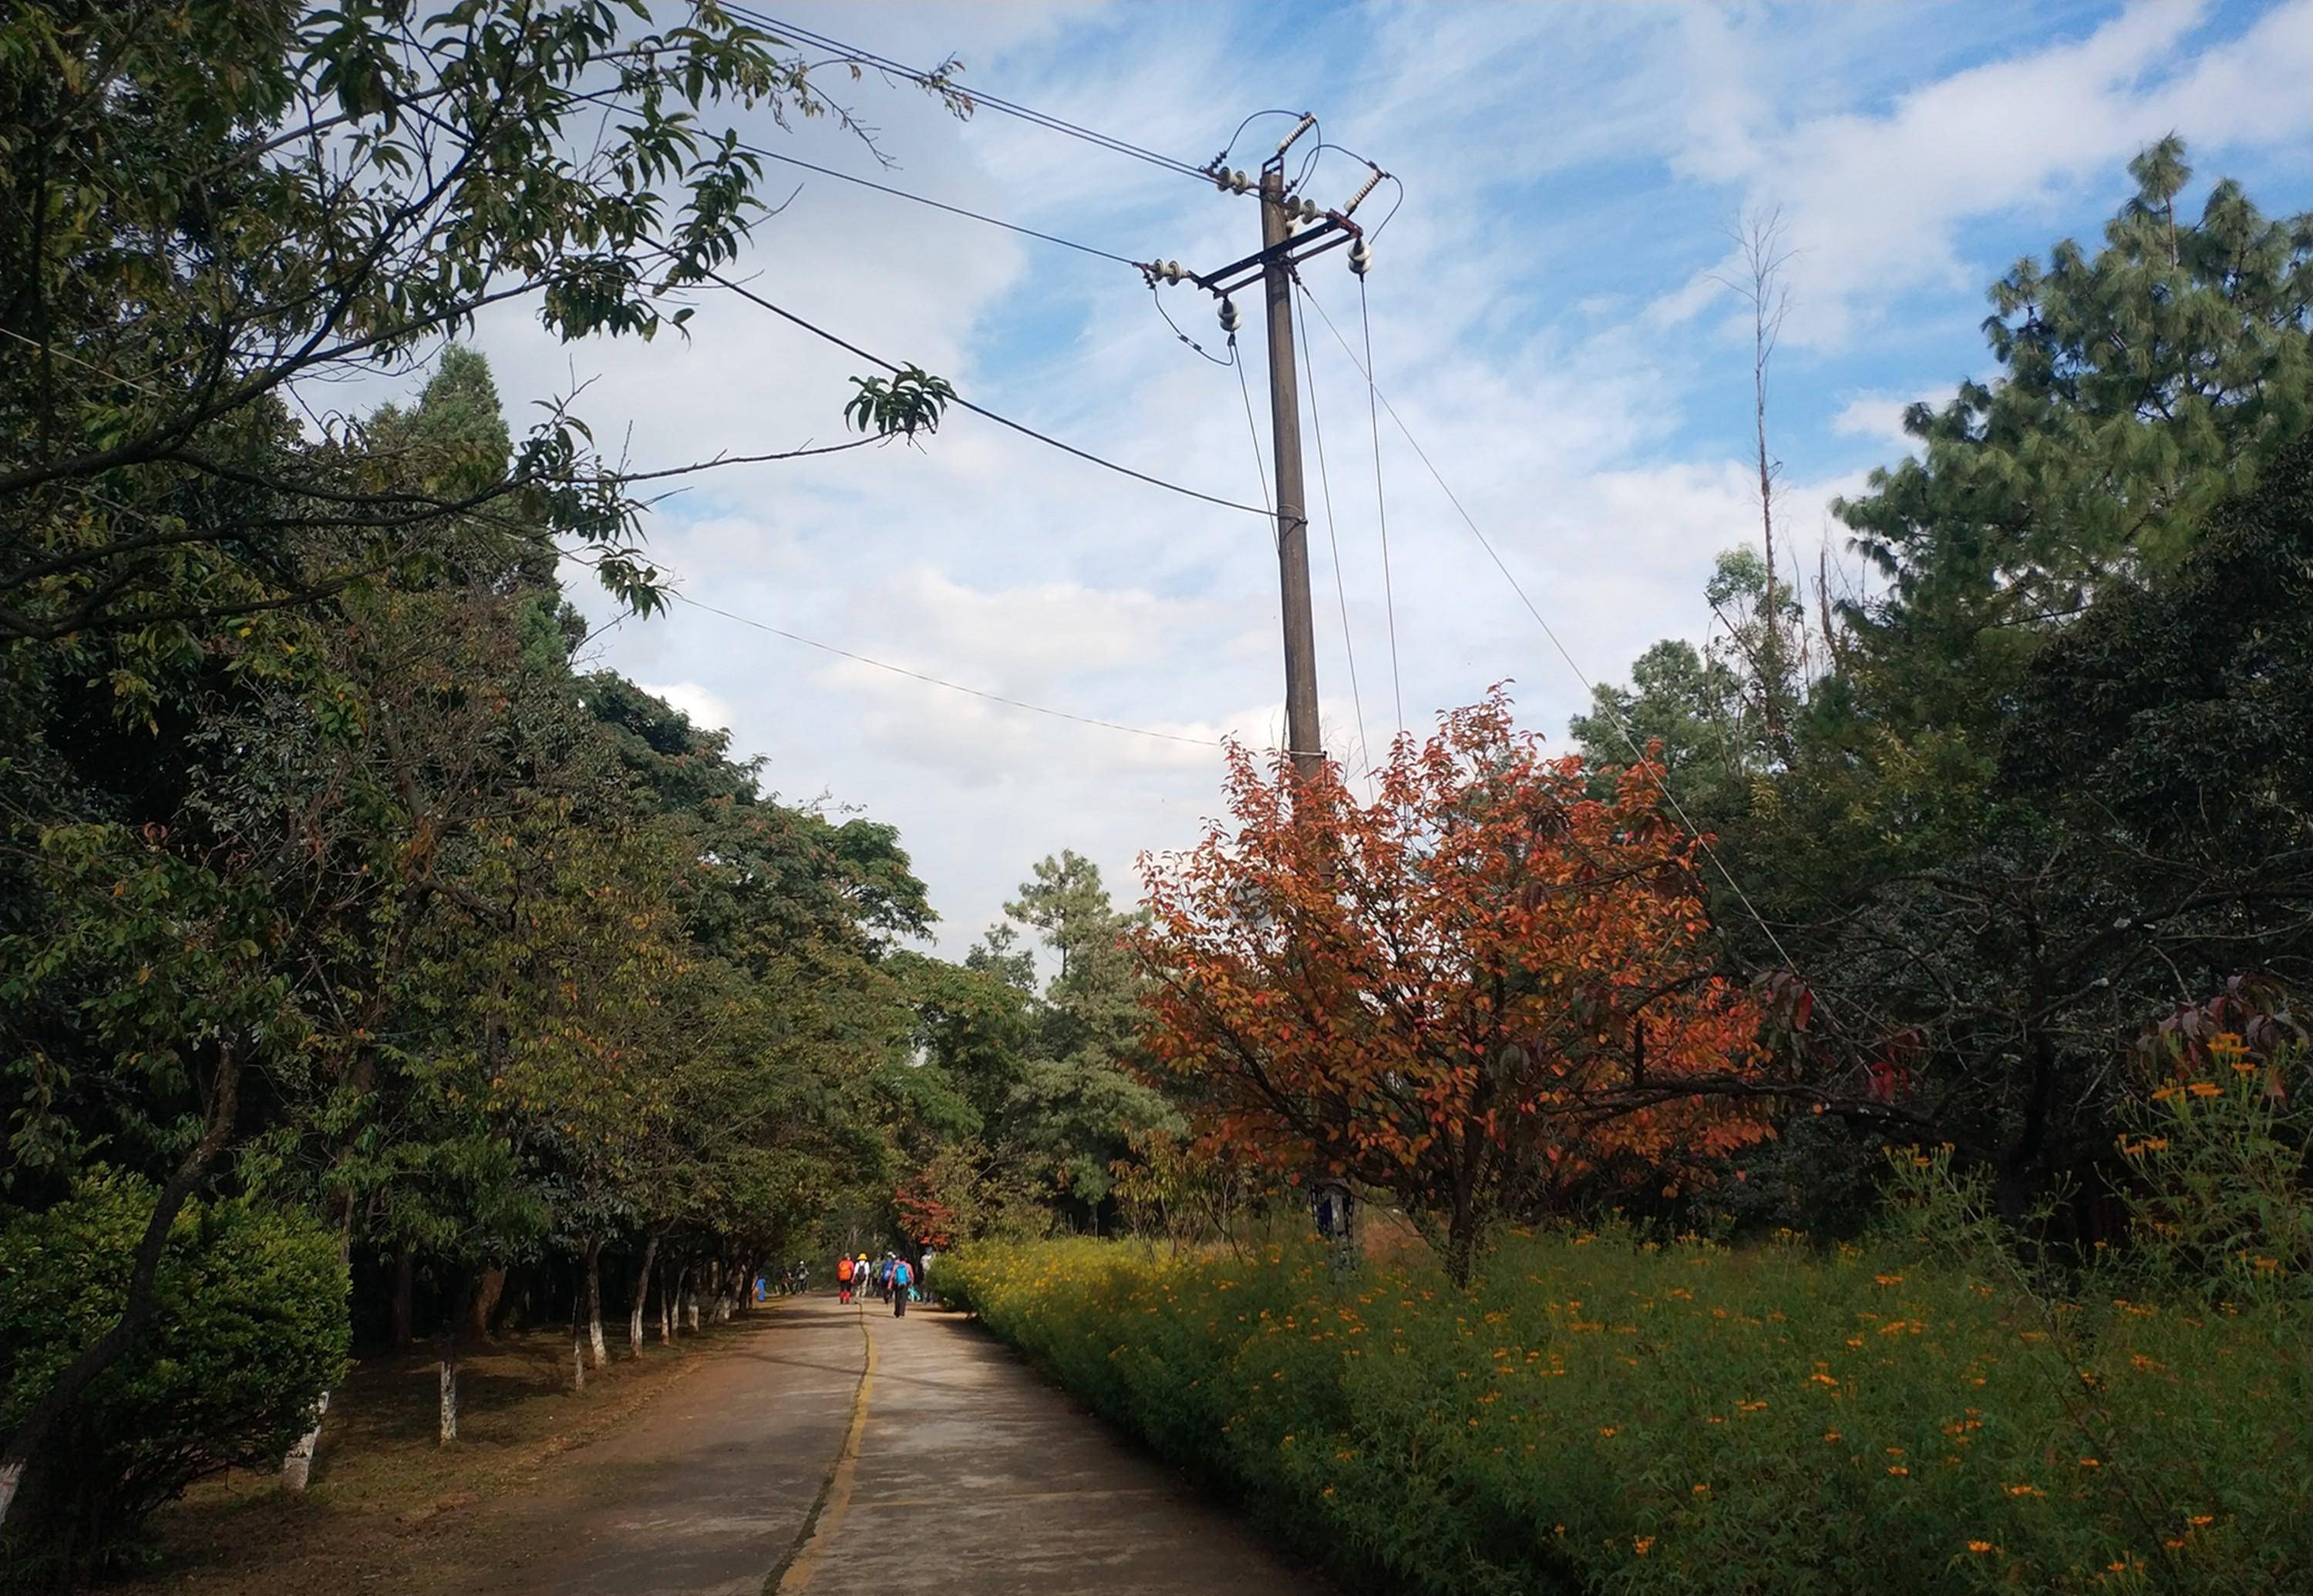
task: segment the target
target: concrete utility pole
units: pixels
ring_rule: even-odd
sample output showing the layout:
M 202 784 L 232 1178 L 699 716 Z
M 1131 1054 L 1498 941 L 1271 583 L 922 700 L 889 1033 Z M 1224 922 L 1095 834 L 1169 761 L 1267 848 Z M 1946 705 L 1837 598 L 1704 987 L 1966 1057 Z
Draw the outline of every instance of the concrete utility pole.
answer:
M 1315 117 L 1304 114 L 1263 164 L 1258 182 L 1262 248 L 1208 275 L 1183 269 L 1177 260 L 1139 263 L 1151 287 L 1191 281 L 1221 301 L 1222 324 L 1234 341 L 1239 321 L 1232 295 L 1260 282 L 1265 300 L 1276 498 L 1275 543 L 1279 559 L 1285 666 L 1288 746 L 1298 778 L 1306 780 L 1323 765 L 1293 321 L 1294 274 L 1303 260 L 1344 243 L 1353 243 L 1352 268 L 1362 273 L 1367 260 L 1362 230 L 1349 216 L 1385 176 L 1378 169 L 1342 209 L 1324 209 L 1289 190 L 1285 175 L 1286 152 L 1315 126 Z M 1244 171 L 1230 171 L 1219 156 L 1204 170 L 1222 190 L 1244 195 L 1254 188 Z
M 1262 167 L 1258 186 L 1262 226 L 1261 251 L 1208 275 L 1184 270 L 1176 260 L 1142 263 L 1149 286 L 1192 281 L 1221 300 L 1221 323 L 1234 343 L 1239 317 L 1231 295 L 1259 280 L 1263 290 L 1271 384 L 1276 527 L 1284 643 L 1288 745 L 1297 780 L 1307 781 L 1323 768 L 1293 320 L 1296 270 L 1304 260 L 1345 243 L 1351 244 L 1350 269 L 1362 277 L 1372 260 L 1362 230 L 1350 216 L 1387 174 L 1369 163 L 1370 177 L 1341 209 L 1324 209 L 1289 190 L 1284 174 L 1286 152 L 1316 125 L 1315 116 L 1304 114 Z M 1313 1169 L 1307 1186 L 1315 1229 L 1331 1244 L 1335 1273 L 1346 1274 L 1357 1265 L 1353 1195 L 1348 1182 Z M 1222 190 L 1243 194 L 1253 188 L 1244 172 L 1225 167 L 1226 151 L 1204 170 Z
M 1284 197 L 1283 153 L 1304 129 L 1297 128 L 1262 168 L 1260 192 L 1276 493 L 1277 542 L 1282 607 L 1288 744 L 1297 775 L 1305 780 L 1317 772 L 1324 760 L 1320 727 L 1293 323 L 1291 266 L 1284 252 L 1294 231 Z

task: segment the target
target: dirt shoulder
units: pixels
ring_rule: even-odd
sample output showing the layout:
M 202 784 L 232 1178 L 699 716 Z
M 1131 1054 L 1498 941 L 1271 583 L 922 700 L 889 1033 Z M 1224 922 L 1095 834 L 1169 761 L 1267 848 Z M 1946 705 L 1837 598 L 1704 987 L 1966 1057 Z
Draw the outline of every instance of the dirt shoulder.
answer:
M 253 1596 L 344 1590 L 432 1596 L 438 1592 L 521 1589 L 523 1571 L 564 1556 L 622 1493 L 605 1486 L 636 1458 L 665 1457 L 686 1426 L 658 1422 L 671 1404 L 686 1410 L 746 1404 L 776 1371 L 762 1357 L 778 1341 L 783 1309 L 778 1306 L 589 1373 L 585 1392 L 569 1391 L 569 1344 L 562 1335 L 519 1336 L 470 1354 L 462 1361 L 462 1441 L 448 1449 L 436 1444 L 437 1363 L 421 1353 L 364 1361 L 334 1401 L 314 1485 L 301 1497 L 282 1493 L 275 1475 L 238 1472 L 201 1484 L 154 1525 L 163 1562 L 154 1574 L 113 1588 L 180 1596 Z

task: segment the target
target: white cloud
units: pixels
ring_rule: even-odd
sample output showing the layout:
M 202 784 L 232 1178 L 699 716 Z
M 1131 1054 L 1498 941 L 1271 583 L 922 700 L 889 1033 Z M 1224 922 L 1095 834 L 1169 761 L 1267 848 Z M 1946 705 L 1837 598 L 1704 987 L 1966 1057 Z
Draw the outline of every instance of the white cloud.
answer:
M 636 683 L 644 692 L 660 699 L 687 717 L 698 727 L 712 730 L 730 730 L 737 719 L 737 712 L 728 699 L 696 683 L 685 681 L 668 683 Z
M 1917 444 L 1904 428 L 1903 418 L 1913 400 L 1868 392 L 1851 397 L 1831 419 L 1831 430 L 1839 436 L 1860 437 L 1910 450 Z
M 2207 154 L 2244 138 L 2275 144 L 2313 126 L 2313 4 L 2300 0 L 2273 9 L 2243 34 L 2193 54 L 2187 42 L 2205 15 L 2200 4 L 2143 4 L 2128 10 L 2083 39 L 2024 50 L 1908 90 L 1884 110 L 1841 110 L 1788 119 L 1758 96 L 1739 96 L 1699 124 L 1675 166 L 1701 179 L 1737 187 L 1752 208 L 1782 207 L 1799 257 L 1792 265 L 1797 305 L 1786 332 L 1795 343 L 1840 347 L 1895 306 L 1904 290 L 1973 288 L 1982 273 L 1959 250 L 1959 229 L 1978 218 L 2016 211 L 2052 214 L 2089 185 L 2106 185 L 2128 156 L 2172 130 L 2181 130 Z M 1699 272 L 1657 307 L 1670 321 L 1693 317 L 1714 300 L 1709 276 L 1729 269 L 1731 257 Z M 1696 28 L 1723 32 L 1716 19 Z
M 2212 41 L 2198 10 L 2134 12 L 2071 39 L 2027 7 L 1883 6 L 1750 11 L 1472 4 L 1284 15 L 1259 8 L 878 6 L 818 13 L 830 31 L 914 62 L 955 48 L 988 89 L 1200 161 L 1254 105 L 1312 106 L 1332 140 L 1383 160 L 1409 190 L 1366 285 L 1382 387 L 1585 673 L 1612 679 L 1653 639 L 1710 626 L 1700 590 L 1718 551 L 1759 535 L 1747 467 L 1748 364 L 1709 331 L 1715 292 L 1693 287 L 1743 198 L 1783 202 L 1808 251 L 1777 393 L 1837 396 L 1785 407 L 1776 447 L 1796 463 L 1779 509 L 1778 547 L 1809 577 L 1857 437 L 1897 444 L 1901 403 L 1982 364 L 1974 295 L 2005 260 L 2108 214 L 2120 162 L 2174 125 L 2210 155 L 2224 146 L 2305 152 L 2311 2 L 2299 0 Z M 1281 726 L 1276 557 L 1263 519 L 1164 493 L 958 411 L 921 450 L 893 446 L 707 474 L 655 517 L 651 547 L 693 598 L 798 635 L 1027 703 L 1180 736 L 1275 745 Z M 840 659 L 681 604 L 603 638 L 605 658 L 768 760 L 769 784 L 793 800 L 825 794 L 898 825 L 959 953 L 1044 852 L 1076 847 L 1129 896 L 1135 854 L 1184 844 L 1219 804 L 1220 751 L 1033 713 Z M 1260 497 L 1238 377 L 1179 348 L 1131 271 L 812 176 L 795 206 L 761 228 L 744 269 L 763 295 L 879 354 L 942 372 L 969 397 L 1132 468 L 1245 504 Z M 1385 599 L 1364 383 L 1317 320 L 1305 374 L 1322 713 L 1329 748 L 1380 752 L 1397 726 L 1389 631 L 1409 729 L 1511 677 L 1524 720 L 1557 738 L 1586 694 L 1384 414 L 1379 419 L 1394 592 Z M 598 374 L 581 410 L 646 465 L 834 441 L 857 360 L 749 305 L 713 295 L 684 342 L 551 344 L 517 311 L 487 319 L 481 334 L 519 427 L 524 401 Z M 855 96 L 897 166 L 887 181 L 1119 251 L 1212 265 L 1253 247 L 1250 202 L 985 111 L 960 125 L 918 95 L 869 83 Z M 1358 287 L 1332 255 L 1306 278 L 1362 359 Z M 816 124 L 761 143 L 873 175 L 865 154 Z M 1166 303 L 1209 348 L 1212 306 L 1179 289 Z M 1316 188 L 1346 195 L 1358 169 L 1328 152 Z M 1244 348 L 1262 436 L 1260 339 Z M 1658 319 L 1684 284 L 1683 325 Z M 1354 701 L 1340 613 L 1357 648 Z

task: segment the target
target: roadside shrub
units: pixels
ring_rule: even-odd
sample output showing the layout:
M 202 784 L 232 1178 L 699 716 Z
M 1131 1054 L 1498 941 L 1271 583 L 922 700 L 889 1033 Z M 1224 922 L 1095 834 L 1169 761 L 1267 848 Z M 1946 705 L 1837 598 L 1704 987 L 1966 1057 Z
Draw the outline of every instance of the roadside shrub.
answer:
M 1318 1251 L 1276 1248 L 1247 1258 L 1087 1241 L 970 1248 L 949 1263 L 950 1283 L 994 1330 L 1169 1459 L 1219 1482 L 1351 1580 L 1439 1595 L 1520 1592 L 1846 1593 L 1856 1592 L 2301 1592 L 2313 1588 L 2306 1315 L 2301 1302 L 2133 1296 L 2105 1283 L 2056 1301 L 2004 1262 L 1979 1268 L 1929 1231 L 1949 1217 L 1950 1203 L 1921 1210 L 1870 1243 L 1818 1251 L 1794 1236 L 1737 1252 L 1693 1239 L 1661 1246 L 1624 1232 L 1510 1234 L 1466 1293 L 1425 1265 L 1333 1277 Z M 1952 1189 L 1933 1159 L 1910 1168 L 1920 1189 Z
M 309 1424 L 313 1403 L 344 1371 L 349 1341 L 345 1271 L 333 1236 L 304 1214 L 239 1199 L 188 1206 L 172 1229 L 157 1279 L 159 1308 L 136 1345 L 91 1386 L 36 1460 L 9 1524 L 10 1546 L 0 1553 L 11 1589 L 66 1583 L 101 1567 L 133 1560 L 141 1521 L 201 1476 L 224 1467 L 274 1461 Z M 106 1172 L 86 1180 L 67 1202 L 0 1226 L 0 1415 L 11 1425 L 65 1365 L 117 1319 L 135 1248 L 153 1208 L 154 1187 L 131 1176 Z

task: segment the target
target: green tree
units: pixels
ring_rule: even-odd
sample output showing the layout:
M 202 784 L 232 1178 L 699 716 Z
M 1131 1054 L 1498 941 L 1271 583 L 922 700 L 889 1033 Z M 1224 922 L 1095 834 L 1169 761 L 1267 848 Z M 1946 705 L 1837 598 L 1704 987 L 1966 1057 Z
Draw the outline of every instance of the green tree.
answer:
M 316 7 L 277 0 L 43 0 L 0 14 L 0 1076 L 8 1147 L 0 1204 L 32 1214 L 63 1200 L 94 1150 L 151 1178 L 156 1196 L 114 1320 L 13 1415 L 0 1451 L 0 1517 L 44 1439 L 152 1321 L 159 1253 L 178 1212 L 207 1186 L 279 1186 L 314 1202 L 347 1243 L 391 1209 L 407 1239 L 498 1232 L 554 1163 L 476 1104 L 477 1046 L 447 1032 L 475 1004 L 459 973 L 522 969 L 511 898 L 487 891 L 489 850 L 540 848 L 528 879 L 593 816 L 632 821 L 567 675 L 568 630 L 550 581 L 558 549 L 581 551 L 611 591 L 641 610 L 658 602 L 632 481 L 601 460 L 565 401 L 514 438 L 479 359 L 453 350 L 412 410 L 298 419 L 330 380 L 418 372 L 488 306 L 523 302 L 560 338 L 679 329 L 759 215 L 760 158 L 708 123 L 746 109 L 850 120 L 813 85 L 813 62 L 711 4 L 655 29 L 645 10 L 586 0 Z M 843 829 L 796 851 L 799 873 L 876 863 L 875 840 Z M 909 435 L 934 419 L 919 406 L 859 440 Z M 399 1203 L 411 1168 L 431 1171 L 427 1203 Z M 430 1102 L 413 1142 L 388 1109 Z M 541 1001 L 506 1021 L 532 1028 L 554 1018 Z
M 1789 1039 L 1816 1090 L 1868 1131 L 1946 1141 L 1992 1169 L 2011 1213 L 2054 1183 L 2094 1188 L 2110 1171 L 2110 1105 L 2118 1051 L 2161 1010 L 2247 969 L 2308 975 L 2306 816 L 2286 760 L 2307 733 L 2287 616 L 2301 602 L 2302 442 L 2313 409 L 2313 216 L 2266 219 L 2230 181 L 2215 184 L 2194 222 L 2178 208 L 2189 172 L 2173 138 L 2132 163 L 2138 188 L 2093 254 L 2067 241 L 1995 283 L 1986 331 L 2002 372 L 1905 419 L 1921 450 L 1838 510 L 1889 582 L 1882 595 L 1845 610 L 1827 672 L 1807 683 L 1788 753 L 1748 763 L 1744 801 L 1723 806 L 1688 775 L 1743 891 L 1714 904 L 1745 965 L 1813 995 Z M 1781 1172 L 1825 1216 L 1851 1192 L 1850 1151 L 1812 1133 L 1815 1163 L 1783 1157 Z M 1623 703 L 1677 733 L 1709 723 L 1693 690 L 1658 667 Z
M 1915 404 L 1904 417 L 1919 456 L 1873 474 L 1868 492 L 1834 508 L 1894 587 L 1886 600 L 1851 612 L 1874 692 L 1894 711 L 1931 725 L 1987 713 L 2040 641 L 2109 586 L 2176 568 L 2217 502 L 2255 487 L 2260 467 L 2313 419 L 2313 214 L 2268 219 L 2230 180 L 2214 184 L 2196 222 L 2179 217 L 2177 201 L 2191 175 L 2181 140 L 2169 137 L 2130 163 L 2139 191 L 2106 226 L 2104 247 L 2092 255 L 2070 239 L 2016 265 L 1992 287 L 1985 334 L 2003 370 L 1993 384 L 1966 383 L 1940 411 Z

